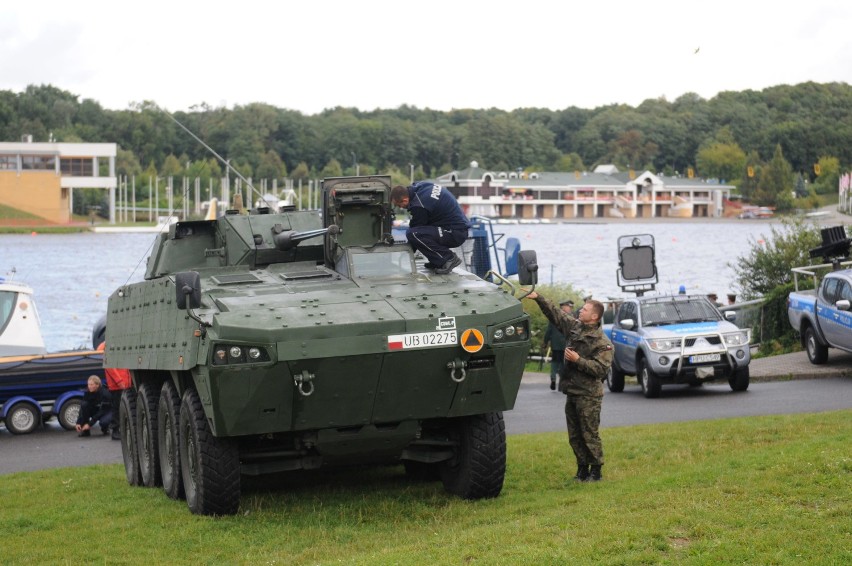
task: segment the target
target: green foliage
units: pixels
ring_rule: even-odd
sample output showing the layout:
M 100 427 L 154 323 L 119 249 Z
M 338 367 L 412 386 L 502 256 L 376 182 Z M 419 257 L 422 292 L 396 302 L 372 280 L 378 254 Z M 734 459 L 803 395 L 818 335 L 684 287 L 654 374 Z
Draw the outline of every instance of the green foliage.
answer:
M 568 154 L 563 154 L 557 161 L 555 168 L 556 171 L 566 172 L 585 171 L 586 168 L 579 154 L 573 152 Z
M 735 179 L 740 178 L 745 167 L 746 161 L 746 155 L 738 144 L 716 142 L 699 149 L 696 158 L 696 164 L 701 177 L 715 178 L 729 182 Z
M 181 174 L 183 170 L 180 160 L 170 153 L 166 158 L 160 170 L 160 176 L 162 177 L 177 176 Z
M 762 242 L 750 238 L 750 250 L 747 255 L 738 257 L 734 263 L 729 263 L 736 276 L 736 286 L 745 300 L 752 299 L 768 294 L 777 287 L 792 282 L 791 268 L 810 264 L 809 250 L 820 245 L 821 239 L 819 227 L 800 218 L 781 218 L 780 225 L 770 224 L 770 237 L 763 236 Z
M 264 154 L 257 168 L 256 173 L 257 177 L 263 179 L 283 179 L 286 175 L 286 166 L 275 152 L 270 150 Z
M 793 329 L 789 321 L 787 306 L 788 295 L 796 288 L 792 282 L 774 287 L 763 296 L 763 302 L 761 306 L 761 315 L 757 328 L 752 328 L 753 336 L 760 340 L 760 355 L 774 355 L 801 350 L 797 331 Z
M 756 193 L 754 197 L 757 204 L 764 206 L 774 206 L 779 212 L 792 209 L 793 176 L 791 167 L 784 157 L 781 145 L 777 144 L 772 160 L 761 170 Z
M 824 156 L 819 159 L 818 163 L 820 171 L 819 175 L 814 182 L 814 186 L 817 194 L 837 194 L 841 167 L 839 161 L 836 157 Z
M 690 92 L 671 102 L 664 99 L 646 100 L 636 107 L 620 104 L 588 109 L 573 107 L 560 110 L 529 108 L 511 111 L 470 109 L 443 112 L 406 106 L 368 111 L 338 107 L 310 116 L 258 102 L 228 109 L 200 105 L 187 112 L 174 112 L 175 117 L 249 177 L 263 178 L 278 167 L 268 162 L 271 151 L 282 160 L 281 172 L 270 178 L 279 178 L 305 162 L 308 177 L 320 177 L 320 171 L 334 159 L 348 170 L 358 163 L 366 171 L 390 171 L 393 166 L 410 178 L 410 164 L 415 166 L 419 180 L 466 167 L 473 159 L 489 170 L 537 169 L 571 171 L 610 162 L 669 175 L 682 174 L 694 163 L 701 175 L 741 181 L 742 195 L 750 198 L 756 191 L 765 163 L 779 147 L 791 170 L 806 173 L 806 181 L 814 181 L 813 165 L 819 159 L 821 171 L 814 184 L 820 194 L 836 193 L 835 171 L 852 167 L 852 86 L 842 83 L 806 83 L 767 88 L 761 91 L 723 92 L 708 101 Z M 140 164 L 152 163 L 166 175 L 181 175 L 165 164 L 168 155 L 177 156 L 180 165 L 210 159 L 210 153 L 148 100 L 119 111 L 102 109 L 98 103 L 48 85 L 30 85 L 21 93 L 0 90 L 0 139 L 15 140 L 23 133 L 34 135 L 34 141 L 47 141 L 52 134 L 57 141 L 116 142 Z M 792 205 L 784 191 L 792 191 L 790 174 L 773 164 L 759 195 L 762 203 L 784 209 Z M 759 176 L 748 179 L 739 164 L 742 150 Z M 122 158 L 121 175 L 134 170 L 132 158 Z
M 526 313 L 530 316 L 531 322 L 531 333 L 532 349 L 537 350 L 541 345 L 548 323 L 546 318 L 534 300 L 523 300 L 522 304 Z M 581 291 L 576 290 L 569 284 L 556 284 L 554 285 L 540 285 L 536 286 L 535 291 L 544 297 L 556 304 L 564 300 L 573 300 L 578 307 L 582 304 Z
M 343 173 L 342 168 L 340 164 L 336 159 L 332 159 L 324 166 L 321 172 L 321 177 L 325 178 L 332 177 L 340 177 Z

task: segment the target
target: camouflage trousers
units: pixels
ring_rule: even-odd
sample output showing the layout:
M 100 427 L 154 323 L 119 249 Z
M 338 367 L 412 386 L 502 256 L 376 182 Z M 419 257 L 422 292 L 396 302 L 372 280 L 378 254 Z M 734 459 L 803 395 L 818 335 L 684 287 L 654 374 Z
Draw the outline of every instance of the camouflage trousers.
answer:
M 602 404 L 602 397 L 567 395 L 565 410 L 569 441 L 576 458 L 578 465 L 588 464 L 597 465 L 603 465 L 603 451 L 599 431 L 600 416 Z

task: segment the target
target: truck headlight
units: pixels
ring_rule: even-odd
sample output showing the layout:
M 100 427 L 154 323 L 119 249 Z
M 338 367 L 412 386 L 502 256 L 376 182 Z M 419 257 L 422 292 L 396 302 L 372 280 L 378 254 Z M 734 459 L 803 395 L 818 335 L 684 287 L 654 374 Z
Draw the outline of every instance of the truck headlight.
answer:
M 748 344 L 750 341 L 750 330 L 746 329 L 735 332 L 727 333 L 723 335 L 726 346 L 736 346 Z
M 499 326 L 492 330 L 492 337 L 495 343 L 503 343 L 525 341 L 529 339 L 529 330 L 527 320 Z
M 266 349 L 262 347 L 230 344 L 216 344 L 213 350 L 213 365 L 232 365 L 249 363 L 266 362 L 271 360 Z
M 664 339 L 653 339 L 647 340 L 648 347 L 653 351 L 658 352 L 665 352 L 681 348 L 682 339 L 678 338 L 668 338 Z

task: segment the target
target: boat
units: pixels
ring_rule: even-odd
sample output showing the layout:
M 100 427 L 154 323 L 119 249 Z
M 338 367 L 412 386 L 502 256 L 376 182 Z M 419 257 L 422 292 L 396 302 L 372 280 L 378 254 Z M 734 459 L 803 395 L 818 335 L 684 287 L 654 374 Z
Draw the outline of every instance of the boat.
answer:
M 61 426 L 68 430 L 74 429 L 89 375 L 97 375 L 104 381 L 103 352 L 83 349 L 54 352 L 47 352 L 41 332 L 40 321 L 33 297 L 33 290 L 25 284 L 0 278 L 0 421 L 4 422 L 7 430 L 14 434 L 23 434 L 31 432 L 42 423 L 56 416 Z

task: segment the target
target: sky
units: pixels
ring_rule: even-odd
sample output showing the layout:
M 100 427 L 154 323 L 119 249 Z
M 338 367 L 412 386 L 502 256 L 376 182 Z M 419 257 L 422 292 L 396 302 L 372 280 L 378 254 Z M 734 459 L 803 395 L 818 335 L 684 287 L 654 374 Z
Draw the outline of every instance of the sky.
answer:
M 673 100 L 691 91 L 708 100 L 722 91 L 758 90 L 783 84 L 842 82 L 852 85 L 852 3 L 847 0 L 775 1 L 726 0 L 561 2 L 557 0 L 492 1 L 275 0 L 185 0 L 130 2 L 83 0 L 10 0 L 0 5 L 0 89 L 21 92 L 29 85 L 51 85 L 115 111 L 149 100 L 172 112 L 203 104 L 226 108 L 258 102 L 311 115 L 338 106 L 370 110 L 412 106 L 444 111 L 465 108 L 490 109 L 596 107 L 612 104 L 636 106 L 647 99 Z

